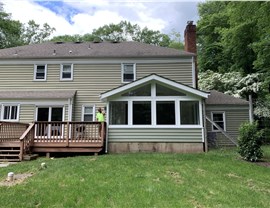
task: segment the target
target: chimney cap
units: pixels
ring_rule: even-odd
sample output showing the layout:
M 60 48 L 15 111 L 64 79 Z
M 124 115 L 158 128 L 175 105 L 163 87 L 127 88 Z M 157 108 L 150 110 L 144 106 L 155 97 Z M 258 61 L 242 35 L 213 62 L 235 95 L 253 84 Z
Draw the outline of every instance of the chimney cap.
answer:
M 193 25 L 193 21 L 187 21 L 188 26 L 189 25 Z

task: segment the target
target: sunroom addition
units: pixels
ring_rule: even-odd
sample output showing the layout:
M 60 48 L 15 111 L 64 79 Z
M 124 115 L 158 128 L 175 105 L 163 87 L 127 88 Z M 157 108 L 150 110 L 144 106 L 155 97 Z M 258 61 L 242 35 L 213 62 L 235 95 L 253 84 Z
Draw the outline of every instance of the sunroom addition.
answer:
M 100 95 L 102 99 L 108 101 L 108 122 L 110 127 L 130 127 L 134 128 L 151 127 L 166 127 L 187 128 L 202 127 L 202 109 L 203 111 L 202 102 L 202 98 L 206 98 L 208 94 L 193 88 L 192 88 L 154 74 Z

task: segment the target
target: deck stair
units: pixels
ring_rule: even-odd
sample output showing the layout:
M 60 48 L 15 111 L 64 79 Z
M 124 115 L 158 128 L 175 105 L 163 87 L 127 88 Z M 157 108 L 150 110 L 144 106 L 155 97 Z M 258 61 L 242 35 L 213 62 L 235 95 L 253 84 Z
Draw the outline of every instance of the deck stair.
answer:
M 20 151 L 21 151 L 20 147 L 20 143 L 18 142 L 5 142 L 0 144 L 0 162 L 7 162 L 5 161 L 11 162 L 16 161 L 20 161 Z

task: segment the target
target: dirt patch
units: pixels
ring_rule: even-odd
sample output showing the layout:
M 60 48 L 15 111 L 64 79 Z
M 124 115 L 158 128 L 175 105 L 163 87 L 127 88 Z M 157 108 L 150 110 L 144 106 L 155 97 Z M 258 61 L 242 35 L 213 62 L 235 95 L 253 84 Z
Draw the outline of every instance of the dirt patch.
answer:
M 13 181 L 8 181 L 6 178 L 5 180 L 0 182 L 0 186 L 13 186 L 19 184 L 20 184 L 26 180 L 28 178 L 34 175 L 33 173 L 24 173 L 20 174 L 14 174 L 14 176 Z
M 270 162 L 256 162 L 255 164 L 266 167 L 270 168 Z

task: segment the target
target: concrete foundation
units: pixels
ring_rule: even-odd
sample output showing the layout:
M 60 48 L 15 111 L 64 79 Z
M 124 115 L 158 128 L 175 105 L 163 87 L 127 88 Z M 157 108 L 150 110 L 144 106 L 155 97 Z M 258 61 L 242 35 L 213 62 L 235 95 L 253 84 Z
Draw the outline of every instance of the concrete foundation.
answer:
M 108 152 L 111 153 L 125 153 L 146 152 L 151 152 L 172 153 L 199 153 L 204 151 L 203 147 L 203 143 L 139 143 L 135 142 L 125 143 L 126 142 L 120 143 L 114 143 L 110 142 L 108 148 Z

